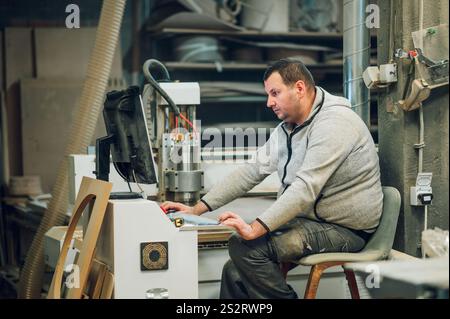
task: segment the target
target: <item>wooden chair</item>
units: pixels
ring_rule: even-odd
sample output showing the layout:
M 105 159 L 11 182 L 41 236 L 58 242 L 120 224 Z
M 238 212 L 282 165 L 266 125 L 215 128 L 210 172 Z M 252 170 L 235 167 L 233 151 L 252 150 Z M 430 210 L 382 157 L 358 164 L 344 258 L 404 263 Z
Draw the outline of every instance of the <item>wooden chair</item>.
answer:
M 315 299 L 319 284 L 323 271 L 330 267 L 337 266 L 342 266 L 346 263 L 351 262 L 362 262 L 382 260 L 388 258 L 394 239 L 401 202 L 400 194 L 397 189 L 390 187 L 383 187 L 383 192 L 384 196 L 383 203 L 383 211 L 379 226 L 366 245 L 360 252 L 354 253 L 322 253 L 310 255 L 303 258 L 296 264 L 290 262 L 281 264 L 281 270 L 286 279 L 288 271 L 299 264 L 311 267 L 308 281 L 304 296 L 305 299 Z M 359 293 L 354 273 L 350 270 L 344 269 L 352 299 L 359 299 Z

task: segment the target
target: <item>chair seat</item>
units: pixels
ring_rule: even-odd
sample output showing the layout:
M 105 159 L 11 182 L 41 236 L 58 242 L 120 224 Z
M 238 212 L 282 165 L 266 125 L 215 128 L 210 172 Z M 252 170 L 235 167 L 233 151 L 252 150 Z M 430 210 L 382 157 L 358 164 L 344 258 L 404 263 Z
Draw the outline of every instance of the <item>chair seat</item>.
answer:
M 383 259 L 383 251 L 373 250 L 367 250 L 369 251 L 364 251 L 356 253 L 323 253 L 310 255 L 302 258 L 298 263 L 299 264 L 307 266 L 312 266 L 320 263 L 327 262 L 356 262 L 373 261 Z

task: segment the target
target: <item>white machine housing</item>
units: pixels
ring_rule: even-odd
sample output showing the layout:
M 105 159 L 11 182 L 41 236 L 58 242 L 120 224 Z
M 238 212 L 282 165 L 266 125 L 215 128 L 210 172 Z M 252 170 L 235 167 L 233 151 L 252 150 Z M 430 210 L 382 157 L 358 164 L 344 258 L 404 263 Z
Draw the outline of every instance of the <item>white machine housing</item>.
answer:
M 110 200 L 108 205 L 99 239 L 97 245 L 96 258 L 107 265 L 114 276 L 114 299 L 145 299 L 149 290 L 166 290 L 169 298 L 183 299 L 190 298 L 198 298 L 198 263 L 197 230 L 184 230 L 177 228 L 163 212 L 156 202 L 140 199 L 129 199 L 125 200 Z M 168 268 L 159 270 L 141 270 L 141 243 L 167 243 Z
M 200 105 L 200 87 L 198 82 L 177 82 L 167 83 L 161 82 L 163 83 L 159 83 L 160 87 L 168 94 L 175 104 L 184 105 Z M 168 105 L 167 101 L 159 96 L 158 105 Z

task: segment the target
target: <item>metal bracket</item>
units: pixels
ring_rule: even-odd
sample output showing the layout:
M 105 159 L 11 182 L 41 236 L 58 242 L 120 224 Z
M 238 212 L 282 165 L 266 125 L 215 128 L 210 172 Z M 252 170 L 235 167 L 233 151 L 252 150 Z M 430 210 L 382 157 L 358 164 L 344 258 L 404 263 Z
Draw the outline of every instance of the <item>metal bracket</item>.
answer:
M 400 100 L 398 103 L 401 108 L 406 111 L 410 111 L 415 109 L 419 107 L 421 102 L 428 98 L 431 90 L 427 83 L 423 80 L 415 79 L 412 83 L 411 92 L 408 97 L 404 100 Z
M 426 66 L 430 73 L 430 75 L 434 82 L 443 82 L 448 81 L 448 74 L 449 70 L 448 65 L 449 61 L 448 60 L 434 61 L 423 55 L 422 49 L 418 48 L 416 50 L 418 54 L 417 57 L 418 61 Z

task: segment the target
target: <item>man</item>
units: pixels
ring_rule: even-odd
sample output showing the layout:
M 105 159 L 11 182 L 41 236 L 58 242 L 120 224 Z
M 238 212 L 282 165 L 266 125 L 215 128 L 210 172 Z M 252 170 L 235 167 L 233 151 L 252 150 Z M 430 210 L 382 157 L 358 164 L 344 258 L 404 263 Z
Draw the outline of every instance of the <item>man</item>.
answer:
M 231 259 L 225 264 L 222 275 L 221 298 L 297 298 L 296 293 L 286 282 L 280 270 L 280 262 L 295 262 L 306 255 L 324 252 L 355 252 L 361 250 L 378 225 L 382 210 L 382 191 L 380 179 L 378 158 L 374 143 L 368 129 L 360 118 L 351 109 L 347 99 L 330 94 L 315 84 L 312 76 L 303 63 L 292 59 L 282 59 L 269 66 L 264 75 L 264 87 L 268 96 L 267 107 L 271 108 L 281 121 L 265 145 L 258 150 L 256 162 L 246 164 L 210 190 L 196 206 L 190 207 L 178 203 L 166 202 L 162 207 L 199 215 L 207 211 L 214 210 L 243 195 L 273 172 L 277 170 L 282 184 L 276 201 L 249 225 L 235 212 L 224 212 L 218 217 L 221 223 L 235 228 L 237 233 L 229 239 L 229 254 Z

